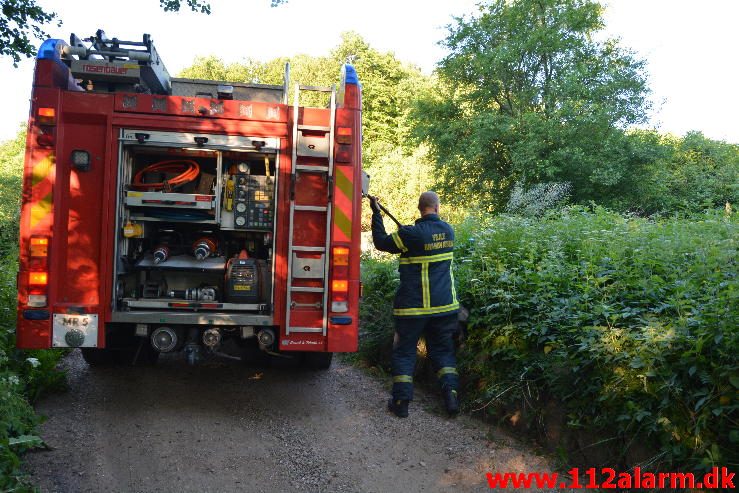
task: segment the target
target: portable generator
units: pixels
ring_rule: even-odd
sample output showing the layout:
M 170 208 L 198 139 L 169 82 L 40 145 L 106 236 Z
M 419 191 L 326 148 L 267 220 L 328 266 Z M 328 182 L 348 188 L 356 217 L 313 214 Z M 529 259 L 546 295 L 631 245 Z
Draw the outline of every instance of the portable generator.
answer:
M 227 302 L 232 303 L 246 303 L 255 304 L 260 301 L 259 269 L 258 264 L 256 259 L 248 258 L 233 258 L 229 260 L 226 271 L 225 280 L 225 297 Z

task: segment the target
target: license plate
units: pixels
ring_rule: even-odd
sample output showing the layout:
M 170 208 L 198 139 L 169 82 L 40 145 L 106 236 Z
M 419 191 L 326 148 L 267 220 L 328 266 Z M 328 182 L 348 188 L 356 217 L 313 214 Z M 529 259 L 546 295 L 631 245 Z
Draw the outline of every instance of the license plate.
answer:
M 98 314 L 54 314 L 53 319 L 53 347 L 96 347 L 98 334 Z

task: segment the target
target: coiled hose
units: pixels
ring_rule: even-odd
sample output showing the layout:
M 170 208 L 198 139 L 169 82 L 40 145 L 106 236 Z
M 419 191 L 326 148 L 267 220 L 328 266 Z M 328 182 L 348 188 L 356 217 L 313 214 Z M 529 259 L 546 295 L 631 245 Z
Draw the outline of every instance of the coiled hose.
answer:
M 192 160 L 185 160 L 179 159 L 156 162 L 142 169 L 135 174 L 132 184 L 132 188 L 141 189 L 156 190 L 175 189 L 195 180 L 199 176 L 200 170 L 198 163 Z M 147 183 L 143 181 L 144 176 L 151 173 L 175 173 L 181 170 L 180 174 L 170 179 L 161 182 Z

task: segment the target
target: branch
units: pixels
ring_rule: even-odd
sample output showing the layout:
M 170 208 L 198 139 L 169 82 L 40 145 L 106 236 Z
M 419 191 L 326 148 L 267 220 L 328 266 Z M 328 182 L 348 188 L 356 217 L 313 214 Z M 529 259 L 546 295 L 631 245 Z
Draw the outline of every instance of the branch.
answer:
M 197 12 L 209 15 L 211 12 L 211 8 L 209 3 L 198 0 L 185 0 L 187 4 L 193 12 Z M 180 9 L 182 4 L 182 0 L 160 0 L 160 7 L 166 12 L 178 12 Z

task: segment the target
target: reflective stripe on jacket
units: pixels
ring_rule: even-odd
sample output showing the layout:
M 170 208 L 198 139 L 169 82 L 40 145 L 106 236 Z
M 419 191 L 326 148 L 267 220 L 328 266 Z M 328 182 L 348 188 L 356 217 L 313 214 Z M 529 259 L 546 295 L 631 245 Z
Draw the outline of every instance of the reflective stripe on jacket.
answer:
M 396 232 L 388 235 L 385 230 L 381 214 L 376 212 L 372 218 L 373 241 L 377 249 L 391 253 L 400 253 L 399 265 L 400 283 L 394 302 L 394 315 L 402 317 L 425 317 L 446 315 L 457 312 L 459 308 L 452 269 L 454 238 L 453 228 L 434 214 L 425 215 L 412 226 L 403 226 Z

